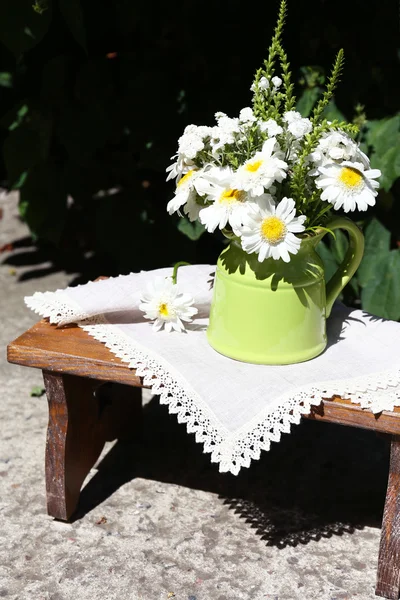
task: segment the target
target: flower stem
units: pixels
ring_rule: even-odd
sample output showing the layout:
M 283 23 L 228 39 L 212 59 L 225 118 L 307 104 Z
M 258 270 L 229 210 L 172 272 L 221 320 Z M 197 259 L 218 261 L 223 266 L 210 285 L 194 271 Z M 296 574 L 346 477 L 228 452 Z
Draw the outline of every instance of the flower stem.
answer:
M 175 264 L 173 270 L 172 281 L 174 285 L 177 283 L 177 273 L 180 266 L 183 266 L 190 265 L 190 263 L 184 261 L 180 261 Z

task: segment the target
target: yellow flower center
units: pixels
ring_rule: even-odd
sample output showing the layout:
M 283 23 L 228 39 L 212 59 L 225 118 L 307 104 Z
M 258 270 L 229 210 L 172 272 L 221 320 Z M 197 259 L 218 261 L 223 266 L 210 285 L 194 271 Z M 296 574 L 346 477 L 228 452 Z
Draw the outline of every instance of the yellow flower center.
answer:
M 196 171 L 197 170 L 193 169 L 189 171 L 178 181 L 177 187 L 181 186 L 183 184 L 189 180 L 194 174 Z
M 261 227 L 261 235 L 269 244 L 273 245 L 277 244 L 284 239 L 287 229 L 285 223 L 279 218 L 275 216 L 265 218 L 262 222 Z
M 340 181 L 347 187 L 353 188 L 359 186 L 363 178 L 361 172 L 354 168 L 345 166 L 341 170 L 339 177 Z
M 165 303 L 161 303 L 159 306 L 159 313 L 164 317 L 168 317 L 169 315 L 168 305 Z
M 227 189 L 222 192 L 219 198 L 219 202 L 222 203 L 243 202 L 245 198 L 245 194 L 242 190 L 232 189 Z
M 259 169 L 263 162 L 262 160 L 255 160 L 257 161 L 250 162 L 246 164 L 245 169 L 250 172 L 257 172 L 258 168 Z

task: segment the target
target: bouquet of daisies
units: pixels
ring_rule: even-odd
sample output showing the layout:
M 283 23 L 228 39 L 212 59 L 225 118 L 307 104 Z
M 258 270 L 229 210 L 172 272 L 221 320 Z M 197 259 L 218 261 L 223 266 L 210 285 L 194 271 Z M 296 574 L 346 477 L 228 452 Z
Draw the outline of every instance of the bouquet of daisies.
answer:
M 176 178 L 176 192 L 166 207 L 169 213 L 183 213 L 192 221 L 199 220 L 209 233 L 219 229 L 229 238 L 237 239 L 245 252 L 257 254 L 260 262 L 267 258 L 290 260 L 290 254 L 296 254 L 300 248 L 301 238 L 326 224 L 331 210 L 364 211 L 375 204 L 380 173 L 379 169 L 370 169 L 369 159 L 353 139 L 358 130 L 356 126 L 338 121 L 326 121 L 324 111 L 339 80 L 344 60 L 342 49 L 338 53 L 324 94 L 315 107 L 310 118 L 304 118 L 296 111 L 289 63 L 281 41 L 286 12 L 286 0 L 282 0 L 277 23 L 265 64 L 257 71 L 251 89 L 253 93 L 252 107 L 243 108 L 237 117 L 232 118 L 221 112 L 215 114 L 216 126 L 188 125 L 178 142 L 178 151 L 169 167 L 167 180 Z

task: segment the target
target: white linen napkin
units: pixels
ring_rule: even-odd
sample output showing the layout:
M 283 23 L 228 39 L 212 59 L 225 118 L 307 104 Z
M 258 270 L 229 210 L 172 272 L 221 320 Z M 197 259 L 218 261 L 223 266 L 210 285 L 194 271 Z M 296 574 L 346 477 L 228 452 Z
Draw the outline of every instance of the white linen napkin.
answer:
M 211 460 L 219 463 L 220 470 L 237 474 L 242 466 L 249 466 L 251 459 L 259 458 L 261 449 L 268 450 L 272 441 L 279 441 L 282 432 L 286 432 L 324 398 L 339 395 L 375 412 L 392 409 L 400 404 L 400 324 L 375 317 L 363 311 L 350 309 L 340 304 L 336 304 L 327 323 L 328 345 L 324 353 L 308 362 L 281 366 L 247 364 L 220 355 L 209 346 L 206 336 L 209 308 L 212 296 L 211 283 L 215 265 L 194 265 L 179 268 L 178 283 L 182 291 L 193 294 L 199 313 L 184 333 L 155 332 L 138 307 L 141 294 L 149 280 L 157 276 L 172 276 L 172 267 L 122 276 L 54 292 L 37 293 L 25 299 L 27 305 L 41 315 L 60 325 L 75 322 L 95 338 L 105 344 L 143 379 L 178 418 L 187 424 L 188 431 L 196 433 L 196 441 L 204 443 L 204 450 L 211 453 Z

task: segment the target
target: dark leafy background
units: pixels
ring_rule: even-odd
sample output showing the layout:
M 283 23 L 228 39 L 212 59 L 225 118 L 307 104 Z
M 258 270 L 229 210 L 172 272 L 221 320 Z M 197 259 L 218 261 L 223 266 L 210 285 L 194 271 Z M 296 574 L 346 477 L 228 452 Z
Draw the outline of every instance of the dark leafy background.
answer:
M 0 117 L 2 149 L 1 177 L 6 188 L 20 189 L 20 214 L 29 226 L 36 243 L 66 265 L 81 263 L 85 255 L 96 253 L 98 274 L 111 274 L 172 264 L 177 261 L 214 262 L 224 243 L 218 236 L 202 235 L 202 228 L 166 214 L 165 206 L 173 191 L 173 185 L 165 182 L 165 169 L 176 150 L 177 140 L 187 123 L 210 124 L 217 109 L 234 116 L 251 101 L 250 87 L 253 75 L 265 56 L 278 8 L 278 2 L 211 2 L 193 3 L 173 0 L 159 4 L 126 0 L 35 0 L 1 0 L 0 9 Z M 355 220 L 365 229 L 367 246 L 362 266 L 345 293 L 345 301 L 385 317 L 400 319 L 400 223 L 399 219 L 400 131 L 398 86 L 399 76 L 399 18 L 397 2 L 383 0 L 371 11 L 363 1 L 337 2 L 330 0 L 313 0 L 303 3 L 289 1 L 289 18 L 284 37 L 300 99 L 298 107 L 306 116 L 319 93 L 324 78 L 340 46 L 345 49 L 346 63 L 343 79 L 329 112 L 340 112 L 349 122 L 355 118 L 357 104 L 365 106 L 357 112 L 367 116 L 359 139 L 372 158 L 372 164 L 383 171 L 382 188 L 376 208 L 368 214 L 354 214 Z M 340 234 L 321 248 L 329 276 L 346 250 L 346 237 Z

